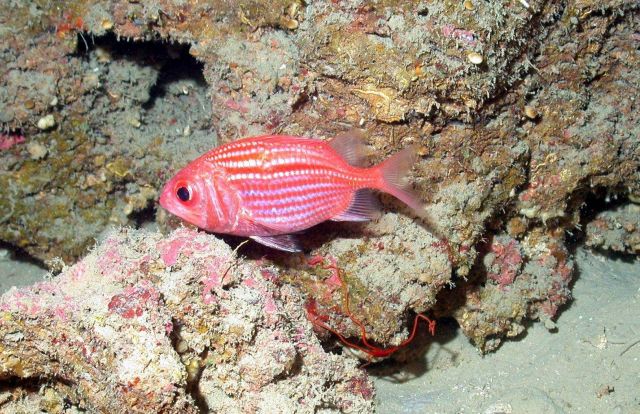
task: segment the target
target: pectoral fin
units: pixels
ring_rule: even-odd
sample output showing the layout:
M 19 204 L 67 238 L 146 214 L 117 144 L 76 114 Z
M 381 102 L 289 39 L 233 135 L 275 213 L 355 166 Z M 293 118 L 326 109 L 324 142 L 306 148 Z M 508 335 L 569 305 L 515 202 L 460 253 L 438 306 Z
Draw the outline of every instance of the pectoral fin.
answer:
M 284 251 L 293 252 L 303 252 L 296 237 L 290 234 L 282 234 L 284 235 L 264 236 L 250 236 L 250 238 L 259 243 L 272 248 Z

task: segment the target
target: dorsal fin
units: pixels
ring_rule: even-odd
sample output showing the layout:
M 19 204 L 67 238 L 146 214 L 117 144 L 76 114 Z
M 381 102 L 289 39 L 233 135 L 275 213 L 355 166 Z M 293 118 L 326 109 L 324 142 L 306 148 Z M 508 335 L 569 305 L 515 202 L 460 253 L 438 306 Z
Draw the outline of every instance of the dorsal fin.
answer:
M 359 167 L 362 166 L 365 160 L 364 139 L 364 135 L 362 131 L 358 129 L 353 129 L 340 134 L 333 138 L 329 143 L 333 149 L 341 155 L 350 165 Z

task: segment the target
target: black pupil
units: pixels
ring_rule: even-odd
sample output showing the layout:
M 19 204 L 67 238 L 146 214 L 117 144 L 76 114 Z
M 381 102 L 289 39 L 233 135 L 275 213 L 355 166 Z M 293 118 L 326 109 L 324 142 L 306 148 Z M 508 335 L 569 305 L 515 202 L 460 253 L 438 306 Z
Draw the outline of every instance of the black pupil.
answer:
M 177 191 L 177 195 L 180 200 L 184 202 L 189 201 L 190 197 L 190 195 L 189 190 L 185 187 L 179 187 Z

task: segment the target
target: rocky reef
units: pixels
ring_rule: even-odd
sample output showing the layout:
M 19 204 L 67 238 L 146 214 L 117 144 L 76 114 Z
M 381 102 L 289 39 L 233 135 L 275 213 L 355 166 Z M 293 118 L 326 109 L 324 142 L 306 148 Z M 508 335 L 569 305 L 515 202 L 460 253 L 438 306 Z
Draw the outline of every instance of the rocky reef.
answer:
M 213 236 L 182 228 L 164 237 L 158 233 L 123 229 L 110 235 L 86 257 L 57 276 L 29 287 L 9 291 L 0 301 L 0 339 L 0 379 L 18 379 L 19 386 L 2 395 L 3 412 L 25 410 L 61 412 L 64 406 L 74 406 L 90 412 L 128 413 L 133 412 L 291 412 L 312 413 L 321 408 L 330 412 L 369 413 L 372 409 L 374 388 L 366 373 L 358 368 L 356 360 L 324 351 L 305 312 L 301 294 L 290 285 L 281 283 L 274 267 L 241 260 L 225 243 Z
M 637 204 L 627 203 L 612 209 L 604 211 L 596 215 L 594 219 L 587 224 L 586 231 L 586 245 L 599 249 L 611 251 L 619 254 L 636 255 L 640 253 L 640 206 Z
M 496 349 L 504 338 L 521 334 L 529 320 L 540 320 L 552 330 L 558 310 L 569 300 L 574 267 L 569 242 L 584 237 L 588 245 L 625 254 L 638 254 L 637 202 L 640 198 L 639 83 L 640 6 L 634 0 L 499 1 L 320 1 L 316 2 L 244 0 L 239 2 L 164 0 L 15 1 L 1 10 L 0 99 L 0 239 L 53 266 L 55 256 L 70 264 L 80 258 L 109 227 L 155 221 L 165 231 L 177 226 L 155 203 L 161 184 L 188 161 L 215 145 L 253 134 L 282 133 L 328 139 L 355 126 L 364 130 L 372 164 L 409 145 L 416 145 L 419 156 L 411 178 L 428 207 L 428 219 L 416 218 L 393 199 L 382 197 L 386 212 L 379 221 L 364 225 L 326 224 L 307 232 L 304 243 L 312 256 L 283 256 L 248 244 L 249 257 L 262 257 L 303 310 L 312 302 L 316 313 L 332 331 L 356 342 L 366 338 L 382 348 L 397 346 L 408 338 L 415 314 L 454 318 L 482 352 Z M 189 380 L 182 378 L 177 390 L 159 396 L 148 404 L 193 404 Z M 308 264 L 313 255 L 340 268 L 340 281 L 327 267 Z M 142 306 L 143 313 L 165 299 L 152 295 Z M 161 307 L 157 318 L 173 318 L 174 311 Z M 203 373 L 199 385 L 214 377 Z M 215 395 L 238 395 L 227 389 Z M 66 392 L 59 383 L 54 392 Z

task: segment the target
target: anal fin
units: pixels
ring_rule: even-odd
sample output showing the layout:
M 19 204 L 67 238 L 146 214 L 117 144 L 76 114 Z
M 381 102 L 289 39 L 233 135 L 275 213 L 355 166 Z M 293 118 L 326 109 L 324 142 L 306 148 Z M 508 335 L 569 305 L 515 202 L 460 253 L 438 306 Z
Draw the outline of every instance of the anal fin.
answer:
M 279 250 L 291 252 L 303 252 L 296 237 L 290 234 L 281 234 L 283 235 L 263 236 L 250 236 L 250 238 L 259 243 L 272 248 Z
M 333 221 L 349 221 L 362 222 L 374 220 L 380 217 L 380 204 L 376 196 L 372 190 L 368 189 L 362 189 L 356 191 L 349 207 L 346 211 L 330 219 Z

